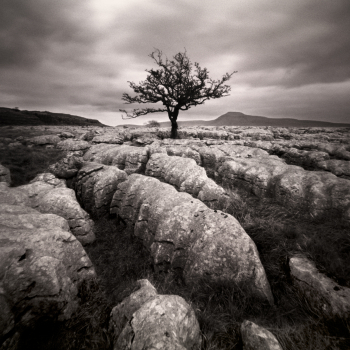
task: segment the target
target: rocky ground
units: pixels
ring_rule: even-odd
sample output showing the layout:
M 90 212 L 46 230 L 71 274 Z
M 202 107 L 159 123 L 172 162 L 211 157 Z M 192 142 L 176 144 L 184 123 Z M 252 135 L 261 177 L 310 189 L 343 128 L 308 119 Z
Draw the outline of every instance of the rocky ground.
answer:
M 47 319 L 67 325 L 87 304 L 81 294 L 86 285 L 98 285 L 98 294 L 114 294 L 107 286 L 113 275 L 102 270 L 113 269 L 104 263 L 103 255 L 110 256 L 117 236 L 120 242 L 130 236 L 135 261 L 144 254 L 151 270 L 144 274 L 135 273 L 135 278 L 116 299 L 120 299 L 115 307 L 106 308 L 107 316 L 95 326 L 102 335 L 95 348 L 133 349 L 152 348 L 183 349 L 242 349 L 303 349 L 350 348 L 349 318 L 350 306 L 350 270 L 346 265 L 350 258 L 350 128 L 202 127 L 179 128 L 179 139 L 171 140 L 169 129 L 58 126 L 0 127 L 0 177 L 1 287 L 0 302 L 4 311 L 0 321 L 2 349 L 21 349 L 29 331 Z M 27 181 L 23 181 L 10 157 L 28 152 L 57 152 L 58 157 Z M 215 326 L 209 327 L 214 311 L 208 311 L 210 304 L 216 306 Z M 131 278 L 116 273 L 120 285 Z M 224 315 L 240 313 L 239 318 L 230 320 Z M 101 222 L 111 230 L 101 229 Z

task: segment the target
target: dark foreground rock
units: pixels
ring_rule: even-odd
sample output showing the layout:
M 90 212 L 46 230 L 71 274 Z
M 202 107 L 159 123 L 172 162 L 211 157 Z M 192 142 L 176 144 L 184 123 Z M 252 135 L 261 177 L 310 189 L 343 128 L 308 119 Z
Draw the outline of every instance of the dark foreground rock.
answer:
M 78 290 L 81 283 L 96 277 L 92 264 L 78 240 L 69 231 L 69 226 L 66 220 L 54 214 L 43 214 L 31 208 L 24 206 L 1 204 L 0 209 L 0 303 L 1 307 L 0 320 L 0 341 L 5 349 L 16 341 L 23 328 L 31 327 L 38 321 L 43 319 L 64 320 L 69 319 L 79 305 Z

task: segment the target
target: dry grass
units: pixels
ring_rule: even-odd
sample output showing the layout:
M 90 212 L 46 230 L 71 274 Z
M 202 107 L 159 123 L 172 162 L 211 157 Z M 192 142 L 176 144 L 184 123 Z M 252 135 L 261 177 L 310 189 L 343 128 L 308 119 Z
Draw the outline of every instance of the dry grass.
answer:
M 34 147 L 30 148 L 22 145 L 14 148 L 6 148 L 1 150 L 0 155 L 0 163 L 4 166 L 10 169 L 11 172 L 12 186 L 17 186 L 25 184 L 31 180 L 38 174 L 47 171 L 48 166 L 55 163 L 65 156 L 66 152 L 56 149 L 48 149 L 41 147 Z

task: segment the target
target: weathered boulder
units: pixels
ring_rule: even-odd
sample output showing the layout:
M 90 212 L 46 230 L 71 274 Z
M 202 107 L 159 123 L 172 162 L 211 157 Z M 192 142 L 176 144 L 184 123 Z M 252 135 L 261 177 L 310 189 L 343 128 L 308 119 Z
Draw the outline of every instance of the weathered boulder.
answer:
M 300 290 L 311 306 L 318 310 L 321 310 L 326 316 L 331 317 L 335 316 L 348 318 L 350 311 L 350 289 L 339 285 L 323 274 L 318 271 L 314 263 L 302 255 L 292 257 L 289 262 L 290 269 L 290 273 L 294 283 Z
M 72 155 L 66 157 L 55 163 L 49 166 L 48 170 L 54 175 L 59 178 L 63 178 L 66 179 L 74 177 L 76 175 L 83 164 L 83 160 L 82 158 Z
M 0 165 L 0 182 L 4 182 L 10 185 L 11 183 L 11 177 L 10 170 L 1 164 Z
M 81 245 L 69 231 L 69 227 L 65 219 L 52 214 L 42 214 L 31 208 L 23 206 L 14 206 L 3 203 L 0 207 L 0 303 L 2 312 L 0 314 L 0 341 L 9 345 L 15 333 L 25 327 L 32 326 L 40 319 L 67 320 L 79 306 L 78 287 L 84 282 L 96 277 L 92 264 Z
M 91 144 L 89 142 L 81 140 L 70 139 L 66 139 L 57 143 L 57 148 L 68 151 L 73 151 L 86 150 L 91 147 Z
M 187 193 L 177 192 L 175 188 L 156 179 L 137 174 L 132 174 L 123 182 L 118 187 L 111 204 L 111 213 L 116 213 L 125 223 L 129 231 L 141 240 L 146 248 L 150 251 L 156 269 L 166 271 L 170 269 L 178 272 L 189 282 L 197 279 L 204 275 L 209 275 L 214 279 L 220 279 L 242 281 L 249 283 L 259 296 L 272 302 L 273 300 L 269 285 L 255 245 L 235 218 L 220 211 L 214 211 Z
M 97 217 L 101 217 L 109 214 L 111 200 L 117 188 L 118 184 L 126 180 L 128 175 L 123 171 L 114 166 L 109 166 L 97 163 L 92 163 L 86 162 L 79 171 L 76 178 L 75 185 L 76 194 L 78 199 L 84 208 L 87 211 Z
M 71 231 L 75 236 L 83 245 L 91 243 L 95 241 L 94 224 L 87 212 L 80 207 L 73 189 L 65 188 L 54 188 L 48 191 L 41 191 L 31 202 L 31 206 L 42 213 L 52 213 L 63 217 L 68 221 Z
M 43 213 L 51 213 L 61 216 L 67 220 L 72 232 L 82 244 L 86 244 L 91 243 L 95 240 L 95 236 L 93 230 L 94 225 L 88 214 L 81 208 L 76 198 L 75 192 L 71 189 L 65 187 L 64 181 L 56 178 L 51 174 L 42 174 L 35 179 L 29 184 L 12 188 L 5 186 L 0 186 L 0 203 L 16 205 L 23 205 L 32 207 Z
M 86 161 L 99 163 L 107 165 L 111 165 L 115 166 L 124 171 L 128 174 L 137 173 L 144 173 L 147 161 L 148 161 L 148 149 L 143 147 L 138 147 L 126 145 L 119 146 L 113 145 L 103 145 L 99 144 L 101 145 L 92 146 L 90 150 L 84 155 L 84 160 Z
M 214 178 L 216 170 L 220 159 L 224 157 L 231 157 L 233 156 L 239 158 L 253 158 L 257 157 L 261 158 L 269 156 L 267 152 L 258 148 L 254 148 L 238 145 L 226 144 L 221 145 L 216 145 L 208 147 L 200 147 L 196 149 L 199 153 L 202 161 L 202 166 L 206 169 L 207 175 Z
M 264 328 L 250 321 L 246 320 L 241 324 L 241 333 L 243 345 L 243 350 L 283 350 L 280 344 L 276 338 L 271 332 Z
M 223 209 L 227 207 L 230 198 L 223 188 L 219 186 L 212 180 L 208 178 L 204 169 L 196 164 L 196 163 L 193 159 L 174 156 L 169 157 L 165 154 L 159 153 L 155 153 L 150 158 L 147 164 L 145 173 L 146 175 L 155 177 L 174 186 L 179 191 L 188 193 L 204 202 L 207 206 L 213 209 Z
M 167 349 L 172 350 L 199 349 L 201 344 L 201 338 L 199 326 L 194 310 L 188 305 L 184 299 L 176 295 L 158 295 L 154 287 L 146 280 L 141 280 L 139 283 L 141 288 L 132 294 L 113 309 L 111 315 L 111 327 L 115 337 L 114 345 L 114 349 Z
M 345 160 L 331 159 L 330 160 L 326 160 L 317 162 L 316 165 L 318 168 L 327 171 L 329 171 L 337 176 L 345 178 L 350 179 L 350 161 Z
M 260 197 L 264 197 L 270 188 L 272 178 L 283 173 L 292 166 L 288 165 L 282 160 L 270 157 L 260 158 L 239 158 L 233 157 L 227 158 L 223 157 L 219 159 L 216 165 L 215 174 L 216 180 L 221 183 L 226 187 L 232 188 L 237 186 L 246 189 L 251 192 Z

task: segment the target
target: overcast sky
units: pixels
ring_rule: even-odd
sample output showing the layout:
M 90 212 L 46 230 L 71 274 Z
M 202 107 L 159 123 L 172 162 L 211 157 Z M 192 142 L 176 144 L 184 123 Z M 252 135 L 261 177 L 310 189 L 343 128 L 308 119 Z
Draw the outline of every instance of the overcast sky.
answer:
M 148 55 L 157 47 L 170 58 L 186 48 L 189 58 L 203 67 L 207 67 L 212 78 L 217 79 L 227 72 L 238 71 L 228 82 L 232 89 L 229 97 L 208 101 L 203 106 L 193 107 L 185 112 L 180 112 L 179 119 L 213 119 L 229 111 L 237 111 L 249 114 L 270 117 L 284 117 L 339 122 L 350 122 L 350 0 L 122 0 L 2 0 L 0 15 L 0 106 L 24 109 L 67 113 L 98 119 L 105 124 L 143 123 L 148 120 L 167 120 L 167 114 L 152 114 L 133 120 L 122 120 L 119 108 L 137 109 L 138 105 L 125 105 L 121 99 L 123 91 L 133 95 L 127 81 L 141 82 L 148 75 L 144 70 L 157 67 Z

